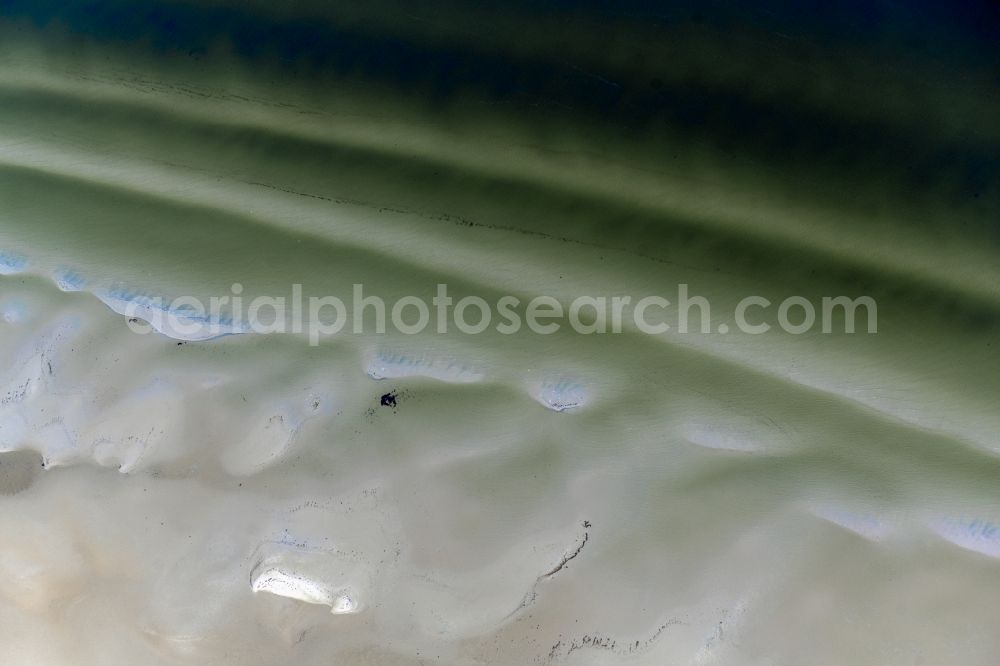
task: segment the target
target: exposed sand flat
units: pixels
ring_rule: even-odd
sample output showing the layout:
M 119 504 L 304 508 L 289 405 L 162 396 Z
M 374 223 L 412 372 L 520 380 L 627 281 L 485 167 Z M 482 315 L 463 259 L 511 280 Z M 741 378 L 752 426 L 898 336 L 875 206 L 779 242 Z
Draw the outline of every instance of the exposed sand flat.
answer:
M 0 535 L 0 664 L 280 664 L 994 664 L 1000 651 L 997 593 L 1000 588 L 1000 283 L 997 52 L 985 8 L 814 8 L 628 3 L 614 9 L 575 3 L 390 7 L 382 2 L 271 8 L 258 3 L 107 2 L 99 12 L 37 0 L 0 8 Z M 439 298 L 442 284 L 452 301 L 516 299 L 519 318 L 535 297 L 552 297 L 558 331 L 505 330 L 499 306 L 481 332 L 441 331 L 436 309 L 417 333 L 394 325 L 394 304 Z M 878 305 L 845 333 L 845 313 L 798 335 L 777 325 L 777 305 L 792 296 L 816 306 L 834 296 L 869 297 Z M 670 300 L 611 328 L 594 305 L 653 296 Z M 327 300 L 323 328 L 283 324 L 316 297 L 346 301 L 345 317 Z M 385 332 L 371 311 L 356 317 L 357 287 L 387 303 Z M 761 297 L 748 319 L 771 330 L 748 334 L 735 313 L 746 296 Z M 693 309 L 687 333 L 677 305 L 689 295 L 711 305 Z M 248 304 L 261 302 L 264 322 L 248 320 Z M 190 305 L 226 297 L 216 313 Z M 582 318 L 572 302 L 591 298 Z

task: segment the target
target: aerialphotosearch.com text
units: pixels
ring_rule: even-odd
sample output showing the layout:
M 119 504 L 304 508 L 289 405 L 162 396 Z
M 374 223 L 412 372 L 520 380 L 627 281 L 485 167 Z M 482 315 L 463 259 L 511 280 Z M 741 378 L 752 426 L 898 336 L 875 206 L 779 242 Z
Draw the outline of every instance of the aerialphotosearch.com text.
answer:
M 156 330 L 174 337 L 205 338 L 231 333 L 303 333 L 311 345 L 318 345 L 323 338 L 345 334 L 382 334 L 393 331 L 409 336 L 423 333 L 476 335 L 491 331 L 505 336 L 525 332 L 549 336 L 565 329 L 581 335 L 598 335 L 637 331 L 644 334 L 759 335 L 774 330 L 789 334 L 877 332 L 877 303 L 870 297 L 827 296 L 816 298 L 790 295 L 777 302 L 759 295 L 744 296 L 720 318 L 707 297 L 691 294 L 687 283 L 678 284 L 673 295 L 581 295 L 568 300 L 540 294 L 527 299 L 507 294 L 489 300 L 478 295 L 451 296 L 447 284 L 438 284 L 431 298 L 409 294 L 390 300 L 365 291 L 363 284 L 353 284 L 349 297 L 330 295 L 305 297 L 301 284 L 293 284 L 287 296 L 258 295 L 249 299 L 240 283 L 234 283 L 227 294 L 204 298 L 182 296 L 169 300 L 161 298 L 131 298 L 115 307 L 129 318 L 129 325 L 137 334 Z

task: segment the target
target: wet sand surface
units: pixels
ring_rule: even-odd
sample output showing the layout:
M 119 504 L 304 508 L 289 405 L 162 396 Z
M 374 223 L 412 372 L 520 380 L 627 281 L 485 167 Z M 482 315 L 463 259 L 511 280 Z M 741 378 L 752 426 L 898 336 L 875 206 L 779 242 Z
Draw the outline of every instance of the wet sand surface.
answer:
M 12 2 L 0 12 L 0 654 L 4 664 L 992 664 L 1000 652 L 1000 410 L 1000 123 L 995 13 L 985 5 L 798 9 L 791 3 L 730 7 L 513 3 L 270 7 L 264 4 L 107 3 L 100 12 L 74 3 Z M 231 296 L 236 282 L 243 297 L 350 296 L 355 283 L 389 303 L 410 295 L 430 302 L 442 282 L 455 298 L 675 297 L 679 283 L 712 303 L 708 331 L 681 333 L 675 311 L 661 313 L 668 333 L 579 334 L 560 316 L 558 333 L 344 331 L 310 346 L 307 331 L 254 333 L 227 318 L 224 335 L 135 333 L 128 311 L 158 298 Z M 735 304 L 750 294 L 778 303 L 787 297 L 868 296 L 877 301 L 877 332 L 857 331 L 745 334 L 733 326 Z

